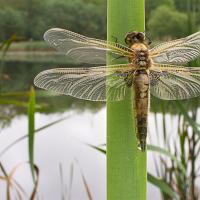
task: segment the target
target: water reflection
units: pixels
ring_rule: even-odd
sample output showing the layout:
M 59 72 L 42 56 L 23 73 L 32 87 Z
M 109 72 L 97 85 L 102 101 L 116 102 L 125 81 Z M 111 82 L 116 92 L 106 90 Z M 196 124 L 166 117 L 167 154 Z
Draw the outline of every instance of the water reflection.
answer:
M 7 79 L 1 79 L 0 90 L 1 94 L 9 93 L 13 93 L 21 91 L 28 91 L 33 84 L 33 80 L 36 75 L 43 70 L 51 68 L 52 66 L 51 64 L 24 62 L 4 62 L 0 70 L 2 74 L 6 75 Z M 56 113 L 60 113 L 64 112 L 68 110 L 75 110 L 79 112 L 86 110 L 91 110 L 91 112 L 95 112 L 104 106 L 104 104 L 99 102 L 93 102 L 81 100 L 69 96 L 59 95 L 53 94 L 46 91 L 40 90 L 36 88 L 37 104 L 42 105 L 42 108 L 37 110 L 38 112 L 48 114 Z M 25 101 L 27 103 L 28 99 L 26 95 L 18 95 L 17 98 L 9 97 L 0 95 L 1 104 L 7 100 L 9 103 L 5 103 L 1 106 L 0 116 L 2 116 L 0 121 L 1 127 L 8 125 L 13 118 L 20 115 L 27 113 L 27 109 L 22 106 L 9 105 L 10 100 Z
M 69 172 L 70 164 L 76 159 L 78 160 L 81 168 L 85 176 L 92 193 L 95 199 L 100 200 L 106 199 L 105 194 L 106 185 L 105 162 L 105 156 L 98 152 L 84 145 L 81 141 L 97 145 L 101 143 L 105 143 L 105 132 L 106 128 L 105 117 L 105 108 L 95 114 L 87 111 L 80 113 L 73 111 L 68 111 L 62 114 L 55 114 L 47 115 L 36 113 L 36 129 L 63 116 L 71 116 L 69 119 L 49 128 L 44 130 L 36 135 L 35 146 L 35 163 L 40 167 L 40 183 L 39 190 L 45 199 L 53 200 L 60 199 L 60 189 L 61 189 L 59 173 L 59 164 L 62 163 L 64 174 L 63 178 L 67 185 L 70 177 Z M 0 151 L 13 141 L 21 137 L 22 135 L 27 134 L 27 119 L 24 115 L 14 119 L 9 127 L 4 129 L 1 135 L 1 146 Z M 27 140 L 25 140 L 14 146 L 1 157 L 1 161 L 6 169 L 9 170 L 19 163 L 28 160 Z M 83 184 L 78 166 L 74 165 L 74 178 L 72 190 L 72 199 L 77 200 L 87 199 L 86 193 Z M 28 169 L 26 171 L 17 173 L 15 177 L 24 187 L 25 191 L 30 191 L 31 185 L 31 181 Z
M 89 110 L 78 113 L 74 111 L 68 111 L 61 114 L 52 114 L 48 115 L 37 113 L 36 116 L 36 129 L 63 116 L 70 116 L 70 118 L 37 134 L 35 142 L 35 160 L 40 169 L 40 182 L 39 191 L 45 199 L 51 200 L 60 199 L 60 192 L 61 188 L 59 176 L 59 164 L 62 163 L 64 174 L 63 178 L 67 185 L 70 178 L 70 165 L 76 158 L 79 162 L 79 164 L 85 176 L 94 199 L 97 200 L 106 200 L 106 159 L 105 155 L 90 148 L 83 144 L 83 142 L 97 145 L 106 143 L 106 109 L 102 108 L 97 113 L 91 113 Z M 2 145 L 1 146 L 0 151 L 13 141 L 19 138 L 26 133 L 27 127 L 27 120 L 25 116 L 22 116 L 14 119 L 9 127 L 4 129 L 1 136 Z M 24 140 L 13 147 L 2 156 L 1 160 L 6 169 L 10 169 L 18 163 L 28 160 L 27 140 Z M 74 179 L 72 187 L 72 200 L 83 200 L 87 198 L 81 177 L 79 167 L 75 164 L 74 173 Z M 15 178 L 25 187 L 26 191 L 30 191 L 31 186 L 32 186 L 29 172 L 29 168 L 16 174 Z M 149 199 L 160 199 L 159 190 L 150 184 L 148 184 L 148 195 Z M 155 169 L 153 164 L 153 156 L 150 152 L 148 156 L 148 171 L 155 174 Z M 152 131 L 156 127 L 150 126 Z M 153 117 L 151 114 L 150 118 L 151 122 Z

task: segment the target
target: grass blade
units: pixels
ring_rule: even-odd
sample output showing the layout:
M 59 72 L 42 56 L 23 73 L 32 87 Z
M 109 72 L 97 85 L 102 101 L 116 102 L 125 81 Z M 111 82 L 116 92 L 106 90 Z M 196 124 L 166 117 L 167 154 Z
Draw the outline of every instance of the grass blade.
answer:
M 1 92 L 0 97 L 28 97 L 29 95 L 29 91 L 20 91 L 16 92 L 10 92 L 2 93 Z
M 169 185 L 162 180 L 157 178 L 156 177 L 149 173 L 147 175 L 148 182 L 149 182 L 156 186 L 157 187 L 163 192 L 168 195 L 172 198 L 174 199 L 178 199 L 176 194 Z
M 79 164 L 78 160 L 75 159 L 76 162 L 79 168 L 83 182 L 87 195 L 88 196 L 88 200 L 93 200 L 92 195 L 89 188 L 88 184 L 85 177 Z
M 12 105 L 20 107 L 24 107 L 25 108 L 29 107 L 29 103 L 17 100 L 5 99 L 0 99 L 0 104 L 7 105 Z M 35 108 L 40 109 L 44 106 L 38 105 L 35 104 Z
M 28 143 L 29 155 L 29 159 L 31 170 L 33 177 L 33 179 L 35 179 L 34 176 L 34 141 L 35 125 L 35 91 L 33 87 L 31 87 L 30 92 L 29 98 L 28 115 Z
M 71 198 L 72 186 L 74 174 L 74 164 L 72 163 L 70 167 L 70 174 L 69 185 L 68 192 L 68 196 L 67 200 L 70 200 Z
M 17 36 L 16 35 L 12 35 L 9 39 L 3 42 L 0 46 L 0 50 L 3 51 L 2 57 L 4 57 L 6 54 L 10 46 L 13 42 L 17 40 Z
M 178 159 L 168 151 L 164 149 L 157 146 L 152 145 L 148 145 L 148 147 L 147 145 L 148 151 L 153 151 L 164 155 L 167 156 L 176 163 L 179 168 L 182 172 L 183 175 L 186 176 L 187 176 L 185 166 L 184 168 L 184 164 L 183 166 L 182 163 L 178 161 Z
M 177 106 L 177 108 L 178 106 L 180 111 L 183 115 L 186 122 L 187 121 L 189 124 L 193 129 L 196 134 L 198 134 L 199 138 L 200 136 L 200 131 L 198 127 L 199 125 L 191 118 L 183 105 L 184 104 L 182 104 L 178 101 L 175 102 Z
M 65 195 L 65 191 L 64 184 L 65 186 L 64 181 L 63 176 L 64 178 L 62 165 L 60 162 L 59 167 L 60 180 L 61 188 L 60 186 L 61 190 L 61 200 L 65 200 L 66 199 Z

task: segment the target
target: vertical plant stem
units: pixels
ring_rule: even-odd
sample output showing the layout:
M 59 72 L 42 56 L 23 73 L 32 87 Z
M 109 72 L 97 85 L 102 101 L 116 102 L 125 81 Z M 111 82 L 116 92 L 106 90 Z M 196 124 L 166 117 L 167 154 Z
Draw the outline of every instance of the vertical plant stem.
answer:
M 33 178 L 34 183 L 35 182 L 34 171 L 34 141 L 35 125 L 35 91 L 33 87 L 31 87 L 29 95 L 29 99 L 28 112 L 28 142 L 29 156 L 29 160 L 32 174 Z
M 146 167 L 146 152 L 142 152 L 137 149 L 137 141 L 135 131 L 135 126 L 133 117 L 134 115 L 132 99 L 133 100 L 131 89 L 127 93 L 125 100 L 120 102 L 111 103 L 107 102 L 107 200 L 146 200 L 146 182 L 147 178 Z M 132 31 L 144 31 L 144 8 L 145 4 L 144 0 L 108 0 L 108 36 L 107 34 L 108 41 L 117 41 L 123 44 L 126 33 Z M 109 58 L 108 63 L 109 65 Z

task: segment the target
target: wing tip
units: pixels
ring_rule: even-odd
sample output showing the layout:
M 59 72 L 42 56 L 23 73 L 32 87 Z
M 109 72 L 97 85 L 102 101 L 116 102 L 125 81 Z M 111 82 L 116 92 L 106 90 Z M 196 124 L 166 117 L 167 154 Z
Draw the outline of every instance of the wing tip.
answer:
M 39 79 L 40 76 L 42 72 L 40 73 L 34 78 L 33 82 L 36 87 L 41 88 L 38 83 Z
M 60 31 L 66 31 L 66 29 L 58 28 L 52 28 L 48 29 L 44 34 L 43 37 L 45 41 L 49 41 L 48 38 L 50 34 Z
M 41 79 L 44 75 L 50 73 L 48 72 L 53 70 L 51 69 L 49 70 L 47 70 L 43 71 L 36 75 L 36 76 L 33 81 L 34 85 L 38 87 L 38 88 L 42 88 L 41 85 Z

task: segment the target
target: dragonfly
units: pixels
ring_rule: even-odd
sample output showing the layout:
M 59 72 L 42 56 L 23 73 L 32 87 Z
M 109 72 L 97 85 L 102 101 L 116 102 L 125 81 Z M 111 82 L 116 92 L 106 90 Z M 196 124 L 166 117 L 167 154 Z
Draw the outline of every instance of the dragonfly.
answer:
M 178 100 L 196 97 L 200 95 L 200 68 L 196 67 L 184 67 L 188 62 L 197 58 L 200 56 L 200 32 L 195 33 L 187 37 L 162 43 L 152 48 L 151 48 L 143 32 L 134 31 L 126 33 L 125 40 L 126 45 L 87 37 L 64 29 L 57 28 L 53 28 L 44 33 L 44 39 L 50 46 L 80 62 L 100 65 L 95 67 L 75 68 L 57 68 L 44 71 L 38 74 L 34 79 L 34 83 L 37 87 L 82 99 L 93 101 L 120 101 L 124 100 L 128 90 L 133 89 L 133 96 L 132 100 L 134 109 L 134 117 L 136 124 L 136 134 L 138 141 L 138 148 L 144 152 L 146 148 L 147 126 L 147 119 L 149 110 L 150 94 L 158 98 L 166 100 Z M 119 64 L 106 65 L 106 60 L 108 55 L 115 62 L 117 60 Z M 124 60 L 128 61 L 125 64 Z

